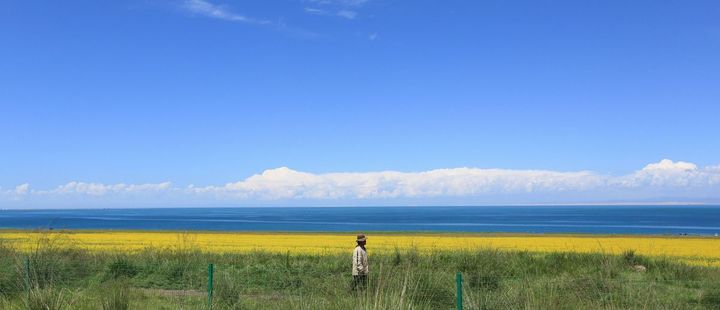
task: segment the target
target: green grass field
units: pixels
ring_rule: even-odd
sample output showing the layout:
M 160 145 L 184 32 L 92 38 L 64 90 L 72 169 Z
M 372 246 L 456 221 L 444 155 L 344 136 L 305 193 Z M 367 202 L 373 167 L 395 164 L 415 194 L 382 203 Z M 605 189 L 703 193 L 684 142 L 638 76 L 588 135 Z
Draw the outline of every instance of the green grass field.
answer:
M 720 309 L 720 268 L 693 266 L 667 259 L 642 257 L 629 252 L 622 255 L 559 253 L 506 252 L 490 250 L 419 253 L 413 250 L 399 250 L 394 253 L 373 254 L 370 246 L 371 277 L 368 289 L 356 292 L 350 291 L 350 248 L 347 255 L 305 255 L 256 252 L 240 254 L 211 254 L 191 249 L 171 251 L 150 249 L 131 255 L 97 253 L 74 249 L 57 249 L 48 244 L 29 254 L 18 253 L 7 247 L 0 247 L 0 309 L 208 309 L 207 286 L 207 265 L 212 262 L 215 268 L 213 309 L 454 309 L 456 297 L 455 274 L 461 272 L 464 278 L 464 309 Z M 29 260 L 30 290 L 26 288 L 25 257 Z

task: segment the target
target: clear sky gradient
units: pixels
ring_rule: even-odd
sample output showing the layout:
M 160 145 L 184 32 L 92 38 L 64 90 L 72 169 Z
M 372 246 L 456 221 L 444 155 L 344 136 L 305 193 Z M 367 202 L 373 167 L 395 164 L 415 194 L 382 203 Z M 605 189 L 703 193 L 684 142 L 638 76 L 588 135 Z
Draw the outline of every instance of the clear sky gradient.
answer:
M 540 170 L 564 172 L 587 171 L 611 184 L 665 158 L 695 164 L 695 170 L 665 162 L 667 167 L 706 172 L 698 189 L 687 190 L 675 183 L 672 195 L 657 195 L 657 187 L 641 197 L 621 195 L 612 199 L 672 197 L 707 199 L 720 184 L 715 168 L 720 162 L 720 1 L 422 1 L 348 0 L 222 1 L 218 0 L 40 1 L 0 1 L 0 190 L 7 192 L 0 205 L 18 205 L 31 190 L 48 191 L 73 181 L 100 184 L 158 184 L 171 181 L 173 189 L 196 187 L 222 186 L 280 167 L 290 167 L 288 178 L 298 181 L 297 170 L 319 176 L 334 172 L 421 171 L 464 167 L 515 171 Z M 461 199 L 485 195 L 483 185 L 474 183 L 474 191 L 455 193 L 453 188 L 431 197 L 441 204 L 445 195 L 460 203 L 516 201 L 506 198 Z M 537 202 L 570 201 L 580 196 L 551 195 Z M 361 191 L 329 198 L 333 201 L 362 198 Z M 346 180 L 329 178 L 317 182 L 339 186 Z M 252 194 L 231 201 L 254 201 L 265 196 Z M 605 201 L 598 190 L 586 201 Z M 46 197 L 44 202 L 26 203 L 40 206 L 61 199 Z M 395 196 L 371 196 L 382 200 L 408 196 Z M 29 182 L 27 192 L 15 187 Z M 205 203 L 212 198 L 184 200 Z

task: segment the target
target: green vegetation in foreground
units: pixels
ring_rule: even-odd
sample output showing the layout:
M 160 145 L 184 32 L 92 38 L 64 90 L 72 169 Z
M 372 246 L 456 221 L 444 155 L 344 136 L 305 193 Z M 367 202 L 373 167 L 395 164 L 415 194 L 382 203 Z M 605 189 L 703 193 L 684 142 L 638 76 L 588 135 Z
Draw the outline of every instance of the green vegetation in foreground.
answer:
M 629 252 L 619 256 L 599 254 L 506 252 L 491 250 L 444 252 L 420 254 L 415 251 L 397 251 L 391 254 L 374 255 L 370 246 L 371 274 L 369 287 L 361 293 L 350 292 L 350 248 L 347 255 L 285 255 L 260 252 L 241 254 L 212 254 L 190 249 L 160 251 L 151 249 L 132 255 L 113 254 L 57 249 L 48 241 L 28 256 L 0 245 L 0 309 L 207 309 L 207 263 L 215 263 L 214 309 L 453 309 L 455 300 L 455 272 L 462 272 L 465 278 L 464 297 L 466 309 L 591 309 L 603 308 L 624 309 L 632 308 L 655 309 L 720 309 L 720 268 L 692 266 L 666 259 L 642 257 Z M 24 291 L 24 258 L 29 257 L 31 290 Z

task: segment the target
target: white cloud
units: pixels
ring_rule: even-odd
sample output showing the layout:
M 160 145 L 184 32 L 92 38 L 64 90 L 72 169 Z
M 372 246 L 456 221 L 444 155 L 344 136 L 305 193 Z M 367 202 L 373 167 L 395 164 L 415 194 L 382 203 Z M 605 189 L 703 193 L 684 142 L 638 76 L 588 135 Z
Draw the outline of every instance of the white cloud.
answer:
M 197 14 L 213 18 L 236 22 L 239 22 L 255 24 L 270 24 L 269 21 L 250 18 L 233 12 L 224 6 L 216 5 L 204 0 L 185 0 L 182 7 L 188 11 Z
M 357 17 L 357 12 L 350 10 L 341 10 L 337 12 L 338 17 L 339 16 L 348 19 L 355 19 L 356 15 Z
M 718 173 L 720 174 L 720 165 L 715 165 L 717 166 L 710 166 L 706 168 L 708 171 Z
M 702 169 L 691 163 L 662 160 L 629 175 L 616 177 L 598 174 L 586 171 L 574 172 L 562 172 L 538 170 L 518 170 L 465 168 L 443 169 L 412 173 L 392 171 L 357 173 L 338 173 L 316 174 L 296 171 L 285 167 L 267 170 L 244 180 L 222 186 L 193 187 L 186 190 L 200 195 L 211 194 L 217 197 L 270 200 L 281 199 L 381 199 L 447 197 L 486 197 L 520 194 L 525 195 L 542 194 L 560 197 L 565 193 L 584 193 L 599 200 L 616 198 L 605 196 L 611 192 L 621 199 L 624 192 L 627 197 L 634 197 L 645 192 L 649 195 L 659 195 L 654 191 L 661 189 L 674 194 L 683 194 L 686 189 L 691 197 L 697 189 L 711 190 L 720 185 L 720 169 L 713 167 Z
M 27 195 L 29 192 L 29 183 L 25 183 L 15 187 L 13 194 L 20 196 Z
M 209 193 L 234 196 L 242 198 L 269 199 L 371 199 L 437 197 L 448 196 L 472 196 L 492 194 L 529 193 L 547 191 L 560 192 L 574 190 L 581 191 L 599 185 L 605 180 L 588 172 L 566 172 L 464 168 L 442 169 L 412 173 L 391 171 L 359 173 L 340 173 L 314 174 L 297 171 L 284 167 L 265 171 L 261 174 L 252 176 L 242 181 L 227 184 L 223 186 L 193 187 L 188 190 L 199 194 Z
M 320 5 L 324 5 L 345 6 L 349 7 L 356 6 L 354 7 L 365 5 L 370 0 L 307 0 L 307 2 L 308 2 Z
M 315 8 L 306 7 L 304 10 L 306 10 L 304 11 L 311 14 L 322 15 L 330 15 L 330 12 L 326 10 Z
M 681 161 L 675 162 L 668 159 L 664 159 L 659 162 L 648 164 L 642 169 L 630 175 L 618 178 L 616 181 L 623 186 L 632 187 L 678 188 L 697 187 L 703 187 L 715 185 L 720 183 L 720 172 L 713 167 L 699 168 L 695 164 Z
M 109 185 L 98 183 L 89 183 L 73 181 L 48 191 L 37 191 L 38 194 L 45 195 L 54 195 L 58 194 L 63 195 L 71 195 L 75 194 L 93 196 L 101 196 L 111 194 L 126 194 L 149 193 L 167 191 L 173 188 L 171 182 L 167 182 L 152 184 L 126 184 L 122 183 Z
M 334 13 L 331 11 L 323 9 L 306 7 L 305 9 L 304 9 L 306 13 L 317 15 L 330 16 L 336 16 L 341 17 L 347 19 L 354 19 L 356 18 L 358 14 L 357 12 L 353 10 L 341 9 Z
M 652 163 L 645 166 L 642 170 L 645 171 L 684 171 L 697 170 L 697 165 L 690 163 L 681 161 L 675 162 L 668 159 L 664 159 L 657 163 Z
M 186 0 L 182 3 L 181 8 L 191 13 L 208 17 L 227 21 L 258 25 L 259 26 L 268 27 L 275 30 L 295 37 L 308 39 L 322 37 L 318 33 L 287 25 L 281 18 L 274 22 L 274 21 L 252 18 L 234 12 L 225 6 L 217 5 L 205 0 Z
M 367 0 L 306 0 L 316 7 L 306 7 L 305 12 L 310 14 L 341 17 L 347 19 L 355 19 L 358 15 L 358 9 L 368 2 Z
M 343 172 L 318 174 L 298 171 L 285 167 L 267 170 L 239 181 L 222 185 L 175 187 L 169 182 L 142 184 L 112 184 L 71 182 L 49 190 L 33 190 L 28 183 L 0 192 L 8 200 L 22 200 L 40 197 L 50 201 L 83 197 L 92 197 L 111 200 L 126 197 L 145 197 L 148 202 L 160 196 L 173 200 L 197 202 L 226 201 L 246 202 L 264 201 L 392 201 L 433 199 L 466 198 L 470 201 L 476 197 L 491 203 L 495 201 L 526 203 L 534 202 L 542 198 L 541 202 L 566 201 L 579 198 L 589 202 L 631 199 L 660 199 L 666 197 L 681 197 L 688 200 L 709 198 L 720 199 L 720 165 L 701 168 L 694 164 L 680 161 L 663 160 L 649 165 L 628 175 L 616 176 L 603 175 L 587 171 L 565 172 L 542 170 L 523 170 L 464 168 L 440 169 L 418 172 L 381 171 L 375 172 Z
M 29 183 L 26 183 L 15 186 L 13 189 L 2 190 L 4 189 L 0 186 L 0 202 L 4 199 L 12 201 L 22 200 L 26 196 L 31 193 Z

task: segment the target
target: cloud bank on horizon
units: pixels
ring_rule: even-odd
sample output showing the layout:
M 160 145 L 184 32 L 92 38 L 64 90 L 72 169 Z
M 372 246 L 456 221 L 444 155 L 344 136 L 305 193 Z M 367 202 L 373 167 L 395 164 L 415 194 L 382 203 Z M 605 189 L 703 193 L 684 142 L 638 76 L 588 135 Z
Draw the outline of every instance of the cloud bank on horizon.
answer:
M 617 176 L 604 175 L 588 171 L 564 172 L 559 171 L 464 168 L 438 169 L 420 172 L 400 172 L 396 171 L 331 173 L 317 174 L 298 171 L 285 167 L 270 169 L 237 182 L 220 185 L 179 187 L 167 182 L 152 184 L 107 184 L 73 181 L 52 189 L 34 189 L 27 183 L 8 189 L 0 189 L 0 201 L 2 205 L 50 203 L 58 205 L 101 206 L 105 203 L 144 203 L 173 202 L 198 204 L 215 202 L 236 203 L 265 203 L 302 204 L 323 202 L 360 204 L 377 203 L 407 203 L 420 204 L 424 201 L 434 203 L 471 204 L 584 203 L 618 201 L 648 201 L 703 202 L 720 200 L 720 165 L 700 167 L 692 163 L 665 159 L 627 175 Z

